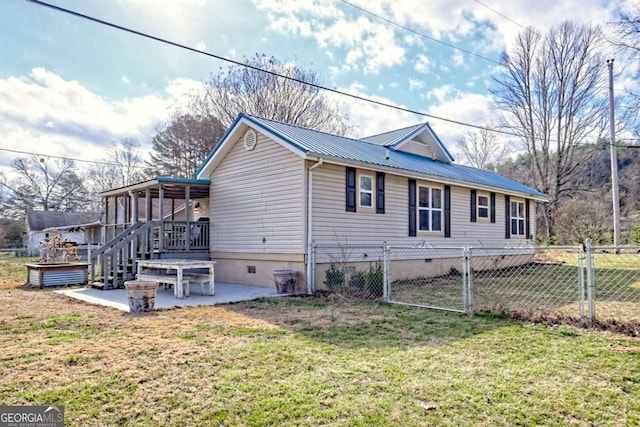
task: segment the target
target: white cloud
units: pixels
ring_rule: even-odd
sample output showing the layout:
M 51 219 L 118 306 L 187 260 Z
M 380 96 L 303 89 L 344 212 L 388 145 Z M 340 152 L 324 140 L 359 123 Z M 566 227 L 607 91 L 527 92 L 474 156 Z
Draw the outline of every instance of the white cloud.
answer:
M 322 0 L 317 2 L 305 1 L 295 1 L 253 0 L 259 11 L 266 11 L 271 23 L 270 28 L 286 35 L 309 37 L 315 39 L 316 43 L 332 57 L 336 55 L 335 49 L 344 49 L 344 57 L 347 64 L 366 73 L 378 73 L 381 69 L 404 63 L 406 50 L 403 46 L 402 40 L 398 40 L 394 29 L 388 25 L 371 19 L 367 16 L 361 15 L 351 19 L 345 16 L 343 12 L 331 1 Z
M 464 56 L 463 56 L 462 52 L 458 51 L 455 51 L 452 57 L 452 59 L 453 63 L 457 66 L 460 66 L 464 64 L 465 60 Z
M 424 81 L 416 79 L 410 78 L 409 79 L 409 88 L 411 91 L 419 89 L 421 89 L 425 86 Z
M 353 137 L 365 137 L 416 124 L 424 120 L 410 113 L 395 109 L 331 93 L 326 95 L 335 103 L 349 116 L 351 124 L 355 126 Z M 383 103 L 401 107 L 406 106 L 395 103 L 390 99 L 374 95 L 364 92 L 364 85 L 355 83 L 348 87 L 338 89 L 344 92 L 374 100 Z
M 473 93 L 468 93 L 457 91 L 453 93 L 448 86 L 439 90 L 441 99 L 437 104 L 429 109 L 428 113 L 438 117 L 446 118 L 457 122 L 479 126 L 486 126 L 490 124 L 498 122 L 498 113 L 492 109 L 492 100 L 490 96 Z M 436 119 L 430 119 L 429 121 L 436 133 L 440 137 L 447 148 L 455 152 L 456 141 L 462 138 L 467 132 L 476 130 L 472 127 Z
M 177 80 L 169 83 L 164 96 L 154 95 L 130 98 L 118 101 L 109 101 L 97 95 L 76 81 L 65 80 L 60 76 L 43 68 L 35 68 L 26 76 L 15 76 L 0 80 L 0 133 L 5 141 L 11 141 L 10 146 L 0 143 L 0 148 L 6 148 L 46 155 L 90 159 L 102 159 L 111 142 L 126 137 L 136 138 L 145 149 L 149 148 L 156 125 L 170 114 L 174 105 L 199 83 L 187 80 Z M 17 155 L 3 156 L 2 166 L 8 165 Z
M 126 84 L 129 84 L 130 83 L 130 79 L 126 76 L 122 76 L 121 79 L 122 82 Z
M 414 69 L 418 72 L 423 74 L 427 74 L 430 70 L 431 69 L 432 61 L 427 56 L 423 54 L 419 54 L 416 58 Z
M 205 42 L 201 40 L 201 41 L 198 42 L 195 47 L 196 49 L 202 51 L 206 51 L 207 46 L 206 46 Z

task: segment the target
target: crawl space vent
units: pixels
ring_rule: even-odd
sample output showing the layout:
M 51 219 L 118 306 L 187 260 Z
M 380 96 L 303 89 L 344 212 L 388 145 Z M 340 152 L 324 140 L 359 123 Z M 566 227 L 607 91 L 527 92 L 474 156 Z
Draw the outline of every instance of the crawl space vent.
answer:
M 250 129 L 245 133 L 244 138 L 244 145 L 247 150 L 250 151 L 254 149 L 257 143 L 257 136 L 255 131 L 251 129 Z

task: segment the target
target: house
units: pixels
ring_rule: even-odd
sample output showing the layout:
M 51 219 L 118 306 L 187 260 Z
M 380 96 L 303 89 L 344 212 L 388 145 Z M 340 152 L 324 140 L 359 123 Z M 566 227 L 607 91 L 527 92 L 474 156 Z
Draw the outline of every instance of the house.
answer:
M 97 244 L 101 243 L 101 231 L 99 214 L 91 213 L 77 212 L 37 211 L 29 210 L 26 215 L 27 250 L 30 256 L 40 256 L 41 242 L 48 237 L 59 236 L 71 242 L 78 244 Z
M 265 286 L 274 286 L 273 269 L 295 269 L 298 273 L 298 290 L 312 290 L 310 254 L 313 244 L 380 245 L 383 241 L 393 245 L 480 246 L 488 248 L 531 247 L 535 240 L 534 203 L 548 200 L 544 194 L 496 173 L 456 164 L 450 153 L 427 122 L 362 139 L 346 138 L 244 114 L 240 114 L 199 168 L 195 179 L 160 177 L 103 193 L 107 242 L 95 255 L 101 259 L 101 279 L 105 288 L 118 287 L 135 273 L 135 260 L 159 258 L 210 258 L 216 261 L 216 279 L 225 282 Z
M 307 286 L 312 272 L 308 261 L 312 243 L 361 245 L 386 243 L 398 245 L 483 246 L 487 247 L 532 246 L 535 240 L 534 203 L 548 201 L 544 194 L 496 173 L 456 164 L 450 153 L 428 123 L 421 124 L 361 139 L 346 138 L 244 114 L 240 114 L 198 170 L 196 179 L 210 181 L 208 214 L 210 218 L 210 250 L 212 259 L 216 259 L 216 277 L 221 281 L 258 285 L 270 284 L 272 270 L 286 268 L 299 271 L 299 286 Z

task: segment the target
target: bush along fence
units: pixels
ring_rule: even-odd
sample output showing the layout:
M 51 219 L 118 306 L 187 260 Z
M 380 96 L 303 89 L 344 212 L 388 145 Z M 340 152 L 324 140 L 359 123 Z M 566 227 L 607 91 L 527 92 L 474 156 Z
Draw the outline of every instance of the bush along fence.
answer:
M 524 318 L 567 319 L 632 323 L 640 324 L 640 246 L 592 246 L 589 240 L 584 246 L 491 248 L 485 247 L 435 247 L 425 244 L 411 246 L 373 245 L 315 245 L 312 256 L 313 268 L 313 289 L 323 289 L 354 298 L 382 299 L 389 302 L 472 314 L 479 312 L 501 313 Z

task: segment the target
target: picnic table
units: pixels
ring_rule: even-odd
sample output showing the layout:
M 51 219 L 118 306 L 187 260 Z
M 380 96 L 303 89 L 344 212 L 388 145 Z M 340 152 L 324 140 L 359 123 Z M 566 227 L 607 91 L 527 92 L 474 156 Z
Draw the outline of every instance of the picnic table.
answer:
M 214 269 L 215 261 L 182 259 L 155 259 L 153 260 L 137 260 L 138 274 L 139 279 L 155 280 L 161 283 L 169 283 L 174 284 L 174 296 L 179 299 L 184 298 L 186 289 L 186 296 L 189 296 L 189 282 L 200 282 L 204 290 L 204 283 L 208 281 L 208 295 L 214 295 Z M 208 275 L 185 273 L 185 270 L 202 269 L 206 268 L 209 272 Z M 157 273 L 140 272 L 142 267 L 157 270 Z M 175 269 L 175 276 L 171 273 Z

